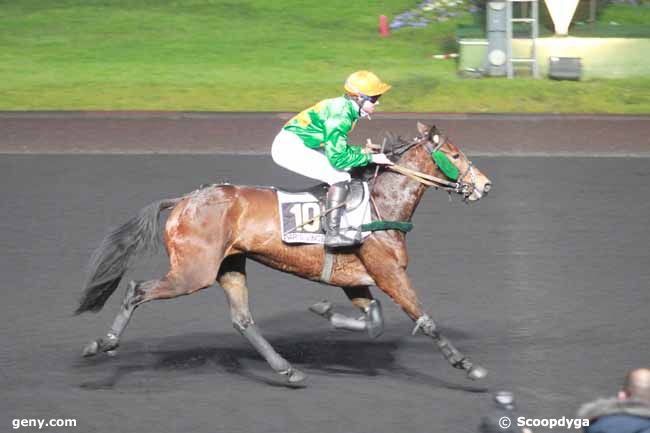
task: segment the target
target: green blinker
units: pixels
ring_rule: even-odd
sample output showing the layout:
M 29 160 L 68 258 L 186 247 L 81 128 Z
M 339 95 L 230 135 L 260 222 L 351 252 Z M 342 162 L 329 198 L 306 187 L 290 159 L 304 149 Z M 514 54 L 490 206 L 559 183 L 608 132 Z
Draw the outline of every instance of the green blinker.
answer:
M 457 167 L 450 161 L 448 157 L 444 152 L 440 151 L 434 151 L 432 154 L 433 159 L 443 173 L 450 179 L 454 181 L 458 179 L 459 175 L 459 171 Z

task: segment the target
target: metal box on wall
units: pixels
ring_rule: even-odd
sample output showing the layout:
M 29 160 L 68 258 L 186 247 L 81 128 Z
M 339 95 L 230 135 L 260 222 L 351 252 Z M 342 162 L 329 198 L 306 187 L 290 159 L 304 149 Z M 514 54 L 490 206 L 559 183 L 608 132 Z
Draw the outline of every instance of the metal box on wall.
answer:
M 577 57 L 559 57 L 551 56 L 549 59 L 549 73 L 548 71 L 549 78 L 559 80 L 580 80 L 582 72 L 581 58 Z

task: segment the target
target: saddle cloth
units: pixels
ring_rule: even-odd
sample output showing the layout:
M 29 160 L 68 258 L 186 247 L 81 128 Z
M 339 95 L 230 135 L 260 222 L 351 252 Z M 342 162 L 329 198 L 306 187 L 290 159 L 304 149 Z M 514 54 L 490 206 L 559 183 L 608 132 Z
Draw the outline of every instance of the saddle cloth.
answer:
M 286 243 L 323 244 L 325 239 L 326 195 L 328 188 L 327 184 L 321 184 L 307 191 L 297 192 L 289 192 L 277 189 L 278 204 L 282 234 L 282 240 Z M 360 228 L 362 224 L 370 223 L 372 219 L 369 189 L 366 182 L 352 181 L 341 220 L 341 232 L 348 237 L 355 239 L 360 243 L 372 233 L 369 231 L 361 232 Z

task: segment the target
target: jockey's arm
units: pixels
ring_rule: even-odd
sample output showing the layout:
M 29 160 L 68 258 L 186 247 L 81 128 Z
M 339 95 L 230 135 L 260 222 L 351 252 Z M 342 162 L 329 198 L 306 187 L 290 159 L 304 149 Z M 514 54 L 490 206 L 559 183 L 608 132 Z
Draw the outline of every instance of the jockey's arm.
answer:
M 353 146 L 348 144 L 348 133 L 352 127 L 350 120 L 339 118 L 330 118 L 325 123 L 325 133 L 324 140 L 325 154 L 334 168 L 341 170 L 346 170 L 353 167 L 365 166 L 371 162 L 371 155 L 365 152 L 361 146 Z

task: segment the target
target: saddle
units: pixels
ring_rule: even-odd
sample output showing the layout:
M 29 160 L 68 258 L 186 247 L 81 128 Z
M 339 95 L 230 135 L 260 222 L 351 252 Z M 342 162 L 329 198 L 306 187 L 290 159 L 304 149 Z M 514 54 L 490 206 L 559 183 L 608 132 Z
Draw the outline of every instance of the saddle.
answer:
M 325 237 L 326 197 L 329 186 L 324 183 L 302 191 L 292 191 L 276 189 L 283 241 L 290 244 L 323 244 Z M 344 208 L 344 212 L 341 218 L 340 230 L 347 236 L 356 240 L 359 245 L 371 232 L 361 230 L 361 225 L 372 222 L 372 215 L 370 207 L 370 193 L 367 183 L 354 179 L 350 184 L 350 188 Z

